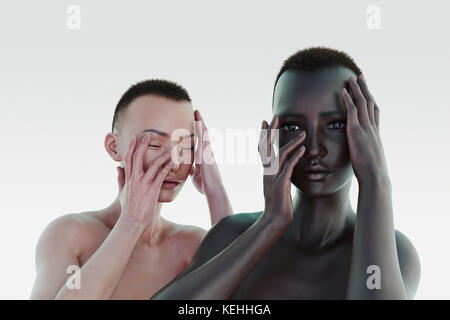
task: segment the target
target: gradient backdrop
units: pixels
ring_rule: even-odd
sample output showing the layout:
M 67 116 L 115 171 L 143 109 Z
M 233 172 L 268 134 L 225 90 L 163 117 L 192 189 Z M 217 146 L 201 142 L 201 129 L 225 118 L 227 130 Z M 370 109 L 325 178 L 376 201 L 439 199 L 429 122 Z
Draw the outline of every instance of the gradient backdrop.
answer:
M 0 214 L 0 299 L 28 299 L 35 276 L 34 251 L 37 239 L 45 226 L 59 215 L 103 208 L 113 200 L 117 191 L 115 164 L 107 155 L 103 146 L 104 135 L 109 131 L 115 105 L 124 91 L 136 81 L 156 77 L 177 81 L 188 89 L 195 105 L 202 113 L 208 127 L 223 131 L 227 129 L 258 130 L 263 119 L 271 120 L 271 98 L 274 79 L 284 59 L 299 49 L 314 45 L 324 45 L 347 51 L 361 67 L 381 110 L 381 132 L 393 187 L 395 226 L 412 240 L 421 258 L 422 276 L 416 299 L 449 299 L 450 240 L 449 171 L 450 104 L 449 100 L 450 44 L 448 40 L 450 4 L 444 1 L 256 1 L 68 1 L 2 1 L 0 5 L 0 105 L 1 111 Z M 225 164 L 219 166 L 235 212 L 257 211 L 263 208 L 261 167 L 257 164 Z M 162 216 L 180 223 L 209 227 L 207 203 L 189 181 L 175 202 L 162 207 Z M 71 4 L 80 9 L 80 28 L 73 29 Z M 358 189 L 355 180 L 350 199 L 355 209 Z

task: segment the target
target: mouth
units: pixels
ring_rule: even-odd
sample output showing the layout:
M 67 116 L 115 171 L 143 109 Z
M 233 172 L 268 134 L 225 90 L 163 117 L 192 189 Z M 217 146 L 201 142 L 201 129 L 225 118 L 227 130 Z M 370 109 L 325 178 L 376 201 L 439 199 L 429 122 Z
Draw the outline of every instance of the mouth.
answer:
M 164 180 L 161 187 L 165 189 L 169 189 L 172 190 L 176 188 L 179 184 L 179 182 L 172 180 Z
M 321 181 L 325 179 L 331 172 L 329 171 L 305 171 L 304 174 L 307 180 L 312 181 Z

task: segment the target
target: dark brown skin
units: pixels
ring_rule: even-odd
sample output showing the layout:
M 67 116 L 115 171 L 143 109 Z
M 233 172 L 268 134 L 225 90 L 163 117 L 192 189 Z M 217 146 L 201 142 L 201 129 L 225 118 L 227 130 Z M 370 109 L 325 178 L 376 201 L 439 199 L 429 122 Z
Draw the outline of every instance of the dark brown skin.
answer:
M 262 129 L 279 129 L 279 171 L 274 175 L 264 175 L 265 208 L 262 212 L 231 215 L 223 219 L 208 232 L 190 265 L 170 283 L 156 294 L 151 299 L 410 299 L 414 297 L 420 277 L 420 263 L 415 249 L 407 237 L 394 229 L 390 181 L 379 133 L 379 111 L 363 77 L 357 77 L 351 70 L 342 67 L 312 72 L 289 70 L 283 73 L 276 86 L 274 97 L 274 117 L 270 125 L 263 121 Z M 369 265 L 378 265 L 381 271 L 381 289 L 368 290 L 366 282 L 371 273 L 366 272 Z M 357 212 L 353 212 L 348 198 L 353 174 L 357 177 L 359 188 Z M 273 151 L 273 137 L 261 135 L 259 150 L 263 163 L 276 160 L 273 152 L 268 155 L 261 151 L 263 144 Z M 307 167 L 328 170 L 329 174 L 320 181 L 309 181 L 304 173 Z M 297 196 L 291 200 L 291 182 Z

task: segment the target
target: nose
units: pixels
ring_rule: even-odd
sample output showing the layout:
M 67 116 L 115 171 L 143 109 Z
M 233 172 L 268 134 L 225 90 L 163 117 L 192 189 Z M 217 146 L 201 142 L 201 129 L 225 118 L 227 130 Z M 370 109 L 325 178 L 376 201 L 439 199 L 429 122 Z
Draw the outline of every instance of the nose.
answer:
M 316 130 L 312 129 L 313 130 L 307 130 L 310 132 L 306 132 L 305 145 L 306 149 L 305 152 L 305 156 L 309 161 L 313 162 L 317 160 L 321 159 L 326 156 L 327 152 L 323 142 L 323 138 L 321 134 Z
M 189 160 L 190 162 L 190 153 L 187 153 L 186 150 L 183 150 L 183 144 L 179 144 L 173 143 L 169 145 L 168 145 L 166 150 L 164 151 L 168 151 L 171 152 L 171 160 L 174 164 L 169 172 L 169 175 L 175 175 L 180 168 L 182 163 L 188 163 Z

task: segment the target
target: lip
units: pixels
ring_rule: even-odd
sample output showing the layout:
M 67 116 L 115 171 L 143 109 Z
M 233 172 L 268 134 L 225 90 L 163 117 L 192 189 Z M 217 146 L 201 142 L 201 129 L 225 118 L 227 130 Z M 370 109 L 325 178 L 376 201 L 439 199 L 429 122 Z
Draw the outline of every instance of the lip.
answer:
M 165 180 L 164 180 L 161 187 L 165 189 L 174 189 L 181 183 L 177 181 L 172 179 L 167 179 Z
M 319 171 L 315 172 L 306 172 L 304 173 L 306 178 L 307 179 L 311 181 L 320 181 L 325 179 L 330 173 L 329 171 Z
M 332 172 L 319 165 L 313 167 L 311 166 L 307 167 L 304 171 L 305 178 L 311 181 L 320 181 L 326 178 L 326 177 Z

